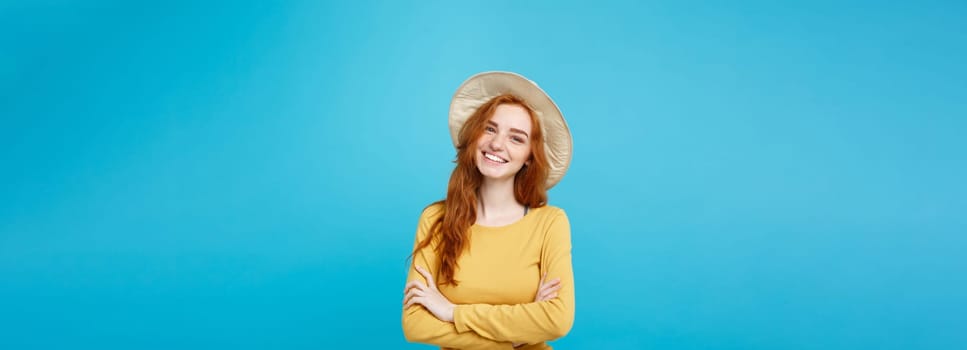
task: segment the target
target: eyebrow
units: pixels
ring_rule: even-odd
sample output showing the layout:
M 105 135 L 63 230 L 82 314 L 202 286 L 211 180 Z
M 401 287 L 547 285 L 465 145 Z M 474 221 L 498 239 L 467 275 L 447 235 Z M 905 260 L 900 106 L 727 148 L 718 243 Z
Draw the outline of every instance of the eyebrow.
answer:
M 510 131 L 522 134 L 526 137 L 529 138 L 529 134 L 524 131 L 520 129 L 514 128 L 510 128 Z M 495 122 L 491 120 L 487 123 L 496 127 L 500 126 Z

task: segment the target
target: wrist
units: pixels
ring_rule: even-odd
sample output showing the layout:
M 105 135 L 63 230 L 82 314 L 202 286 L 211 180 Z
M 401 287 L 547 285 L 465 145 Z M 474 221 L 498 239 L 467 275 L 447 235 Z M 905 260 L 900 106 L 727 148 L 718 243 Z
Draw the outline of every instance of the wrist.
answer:
M 448 309 L 446 314 L 447 318 L 446 322 L 455 323 L 455 313 L 456 305 L 452 303 L 448 305 Z

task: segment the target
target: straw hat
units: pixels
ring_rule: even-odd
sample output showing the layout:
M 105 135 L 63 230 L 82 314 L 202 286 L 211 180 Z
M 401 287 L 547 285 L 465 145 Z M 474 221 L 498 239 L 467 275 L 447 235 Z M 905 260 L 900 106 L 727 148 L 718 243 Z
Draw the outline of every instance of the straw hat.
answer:
M 548 95 L 534 82 L 518 74 L 510 72 L 494 71 L 476 74 L 461 84 L 452 98 L 449 113 L 449 125 L 451 137 L 456 148 L 460 130 L 469 117 L 482 105 L 498 95 L 511 94 L 523 99 L 535 113 L 543 132 L 545 152 L 550 166 L 545 188 L 549 189 L 558 183 L 567 171 L 572 155 L 572 139 L 567 125 L 560 110 Z

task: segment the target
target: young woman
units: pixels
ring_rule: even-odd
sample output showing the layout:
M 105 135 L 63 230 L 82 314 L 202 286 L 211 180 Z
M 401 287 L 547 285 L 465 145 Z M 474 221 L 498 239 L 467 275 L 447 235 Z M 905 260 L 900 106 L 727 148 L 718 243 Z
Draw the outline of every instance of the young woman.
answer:
M 457 152 L 456 166 L 450 178 L 446 198 L 425 208 L 419 220 L 411 266 L 404 292 L 402 324 L 406 340 L 457 349 L 551 349 L 545 342 L 564 336 L 572 327 L 574 316 L 574 282 L 571 261 L 570 225 L 563 209 L 547 205 L 547 190 L 556 184 L 566 171 L 571 159 L 571 136 L 561 113 L 554 103 L 536 84 L 517 74 L 506 72 L 486 72 L 471 77 L 458 88 L 450 107 L 450 130 Z

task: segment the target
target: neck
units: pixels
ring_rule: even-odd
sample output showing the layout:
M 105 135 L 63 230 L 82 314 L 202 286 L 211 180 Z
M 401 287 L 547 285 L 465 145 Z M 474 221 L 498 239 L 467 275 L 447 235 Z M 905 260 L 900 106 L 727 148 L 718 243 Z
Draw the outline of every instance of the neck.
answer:
M 478 202 L 477 217 L 485 219 L 489 216 L 500 216 L 512 212 L 522 211 L 525 205 L 518 203 L 514 195 L 514 177 L 507 178 L 509 179 L 499 180 L 485 179 L 478 192 Z

